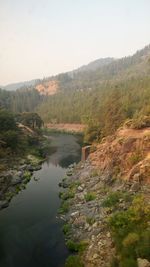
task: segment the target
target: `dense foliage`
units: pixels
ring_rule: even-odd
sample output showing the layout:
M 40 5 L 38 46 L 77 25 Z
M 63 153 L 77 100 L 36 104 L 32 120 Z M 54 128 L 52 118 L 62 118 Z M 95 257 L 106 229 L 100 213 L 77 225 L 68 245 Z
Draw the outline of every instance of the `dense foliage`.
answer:
M 15 113 L 24 112 L 26 111 L 27 112 L 33 111 L 37 105 L 38 105 L 43 101 L 44 97 L 39 94 L 38 91 L 33 88 L 21 89 L 14 91 L 8 91 L 0 89 L 0 108 L 3 108 L 8 109 L 13 112 Z
M 150 78 L 146 77 L 142 79 L 132 79 L 122 82 L 111 83 L 107 83 L 98 89 L 82 91 L 69 91 L 52 96 L 44 103 L 38 108 L 38 112 L 41 116 L 45 122 L 67 122 L 72 123 L 81 122 L 88 125 L 86 132 L 86 138 L 87 142 L 91 142 L 96 139 L 98 140 L 102 137 L 111 134 L 127 119 L 135 118 L 141 116 L 150 114 L 150 105 L 149 107 L 150 99 Z
M 0 145 L 1 147 L 5 147 L 9 148 L 14 149 L 17 147 L 18 143 L 19 136 L 18 131 L 19 129 L 17 127 L 14 116 L 9 112 L 5 110 L 0 110 Z
M 141 196 L 137 196 L 133 201 L 131 206 L 125 211 L 117 212 L 113 214 L 110 218 L 109 223 L 110 227 L 116 247 L 117 251 L 117 257 L 113 259 L 112 267 L 136 267 L 138 266 L 137 262 L 137 258 L 142 258 L 150 260 L 150 255 L 149 251 L 150 243 L 150 230 L 149 226 L 150 214 L 150 206 L 145 199 Z
M 38 135 L 34 132 L 30 134 L 26 132 L 18 126 L 18 122 L 23 122 L 25 126 L 26 125 L 34 129 L 34 130 L 39 129 L 42 125 L 43 123 L 39 115 L 35 113 L 26 113 L 20 114 L 17 116 L 15 116 L 10 112 L 4 109 L 0 109 L 0 157 L 4 157 L 10 154 L 15 153 L 22 152 L 23 154 L 27 148 L 28 150 L 28 146 L 31 146 L 38 142 Z

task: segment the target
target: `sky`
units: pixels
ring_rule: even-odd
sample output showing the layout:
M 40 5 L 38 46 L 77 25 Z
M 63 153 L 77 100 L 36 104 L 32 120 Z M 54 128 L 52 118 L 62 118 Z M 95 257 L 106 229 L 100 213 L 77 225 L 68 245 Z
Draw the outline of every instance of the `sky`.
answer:
M 150 43 L 150 0 L 0 0 L 0 85 L 5 85 L 10 83 L 29 80 L 37 78 L 41 78 L 72 70 L 99 58 L 110 57 L 115 57 L 117 58 L 131 55 L 137 51 Z

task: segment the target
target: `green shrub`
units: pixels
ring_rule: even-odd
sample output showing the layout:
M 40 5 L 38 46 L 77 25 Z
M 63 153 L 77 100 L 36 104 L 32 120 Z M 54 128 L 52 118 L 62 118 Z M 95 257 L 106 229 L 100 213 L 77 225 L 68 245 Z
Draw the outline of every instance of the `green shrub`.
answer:
M 68 257 L 65 264 L 65 267 L 84 267 L 83 263 L 81 261 L 80 257 L 77 255 L 72 255 Z
M 66 199 L 74 198 L 75 194 L 72 190 L 67 191 L 69 192 L 61 192 L 59 193 L 59 197 L 63 200 L 68 200 Z
M 85 193 L 84 199 L 85 197 L 86 202 L 88 202 L 96 199 L 96 194 L 94 192 L 90 192 L 86 194 Z
M 64 234 L 66 235 L 70 232 L 71 226 L 70 224 L 64 224 L 62 228 Z
M 66 245 L 69 251 L 70 250 L 72 252 L 83 252 L 87 246 L 87 242 L 83 241 L 79 242 L 80 243 L 76 242 L 72 241 L 73 240 L 68 240 L 66 244 Z
M 95 177 L 99 175 L 98 170 L 94 169 L 95 170 L 92 170 L 91 174 L 90 172 L 90 177 Z
M 137 253 L 138 257 L 143 258 L 145 258 L 149 260 L 150 262 L 150 229 L 145 231 L 141 234 L 141 238 L 139 242 L 136 251 L 137 249 Z
M 70 206 L 68 201 L 63 201 L 61 204 L 61 205 L 58 212 L 61 214 L 67 213 L 69 210 L 69 206 Z
M 137 267 L 137 262 L 136 260 L 138 257 L 143 258 L 150 260 L 150 231 L 149 227 L 150 215 L 150 206 L 145 199 L 141 196 L 136 196 L 133 200 L 131 206 L 125 211 L 117 212 L 112 215 L 109 220 L 109 224 L 119 257 L 120 261 L 119 262 L 119 267 Z
M 125 247 L 134 246 L 138 243 L 139 239 L 139 235 L 136 233 L 129 233 L 125 238 L 123 241 L 124 248 Z
M 93 225 L 95 222 L 95 218 L 92 217 L 88 217 L 87 216 L 86 221 L 89 225 Z
M 133 258 L 124 258 L 126 259 L 122 259 L 119 265 L 119 267 L 138 267 L 137 260 Z
M 119 200 L 121 197 L 121 193 L 119 192 L 112 192 L 114 193 L 110 193 L 106 199 L 102 202 L 102 206 L 105 207 L 112 207 L 116 205 L 119 201 Z
M 129 163 L 130 161 L 131 165 L 137 164 L 138 162 L 142 160 L 142 155 L 140 151 L 136 151 L 133 153 L 132 154 L 129 158 Z

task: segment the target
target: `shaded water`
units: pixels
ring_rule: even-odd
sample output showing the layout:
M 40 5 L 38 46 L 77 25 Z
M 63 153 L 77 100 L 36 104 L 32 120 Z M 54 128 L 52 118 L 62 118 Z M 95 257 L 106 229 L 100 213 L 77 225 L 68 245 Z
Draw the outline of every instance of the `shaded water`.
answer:
M 60 267 L 64 266 L 65 259 L 68 255 L 68 252 L 65 246 L 64 237 L 61 229 L 62 225 L 62 221 L 56 219 L 57 213 L 60 203 L 58 196 L 59 189 L 58 184 L 64 175 L 68 165 L 74 162 L 78 162 L 80 159 L 80 146 L 78 143 L 77 137 L 72 135 L 58 134 L 52 134 L 52 144 L 56 149 L 56 151 L 48 157 L 47 161 L 43 163 L 41 170 L 34 173 L 37 181 L 32 178 L 25 190 L 19 193 L 11 202 L 9 207 L 0 212 L 0 267 Z

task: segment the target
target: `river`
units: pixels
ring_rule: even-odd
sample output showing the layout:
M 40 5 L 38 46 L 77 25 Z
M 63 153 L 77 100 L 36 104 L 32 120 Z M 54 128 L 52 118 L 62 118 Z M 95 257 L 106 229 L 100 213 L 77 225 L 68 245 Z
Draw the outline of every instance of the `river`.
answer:
M 63 222 L 57 218 L 57 212 L 60 205 L 60 200 L 58 196 L 60 189 L 58 185 L 61 180 L 64 176 L 68 165 L 74 162 L 78 162 L 80 159 L 81 151 L 77 136 L 62 134 L 51 134 L 51 143 L 55 148 L 55 152 L 48 156 L 47 160 L 42 165 L 42 169 L 34 173 L 33 177 L 27 185 L 26 189 L 22 191 L 12 199 L 9 207 L 0 211 L 0 267 L 62 267 L 68 254 L 65 244 L 64 237 L 61 229 Z

